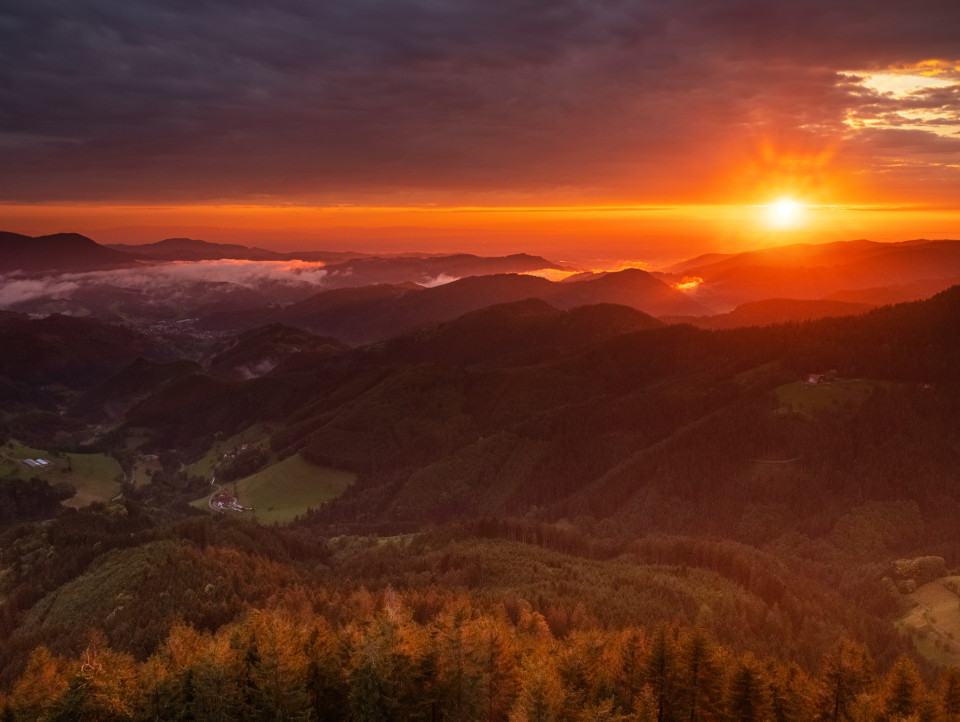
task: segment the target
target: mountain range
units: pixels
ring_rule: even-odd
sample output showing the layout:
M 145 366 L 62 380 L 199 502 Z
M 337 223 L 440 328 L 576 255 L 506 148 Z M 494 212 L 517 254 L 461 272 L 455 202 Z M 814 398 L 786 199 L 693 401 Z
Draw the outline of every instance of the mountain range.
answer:
M 150 244 L 102 246 L 79 234 L 60 234 L 35 238 L 6 232 L 0 238 L 0 271 L 39 274 L 112 270 L 120 274 L 72 281 L 74 289 L 45 296 L 39 291 L 6 307 L 32 313 L 81 313 L 112 320 L 204 318 L 207 329 L 239 330 L 270 322 L 288 323 L 357 343 L 384 338 L 397 331 L 447 319 L 482 306 L 536 297 L 562 309 L 590 303 L 621 303 L 672 321 L 685 319 L 708 328 L 747 323 L 770 323 L 862 311 L 866 307 L 926 298 L 960 280 L 960 242 L 919 240 L 900 243 L 877 243 L 865 240 L 817 245 L 800 244 L 735 254 L 706 254 L 654 273 L 631 269 L 615 272 L 570 273 L 575 269 L 526 253 L 488 259 L 467 254 L 437 256 L 410 254 L 382 257 L 346 252 L 281 253 L 265 249 L 180 238 Z M 211 261 L 236 260 L 252 263 L 321 263 L 320 271 L 309 277 L 290 273 L 287 280 L 253 280 L 239 270 L 234 281 L 224 269 L 218 284 L 181 281 L 161 296 L 123 283 L 123 271 L 158 263 Z M 467 277 L 540 272 L 547 270 L 570 274 L 563 283 L 516 279 L 466 283 Z M 428 293 L 417 301 L 412 292 L 460 280 L 465 283 L 446 292 Z M 341 288 L 361 289 L 355 294 L 323 295 Z M 329 309 L 336 305 L 338 320 L 330 320 Z M 753 304 L 727 316 L 741 304 Z
M 729 255 L 712 254 L 691 259 L 667 269 L 671 278 L 697 279 L 696 296 L 703 304 L 727 309 L 741 303 L 771 298 L 848 300 L 851 292 L 869 292 L 881 304 L 927 297 L 956 283 L 960 278 L 960 241 L 944 240 L 917 240 L 898 243 L 882 243 L 859 240 L 824 244 L 798 244 Z
M 558 308 L 567 309 L 579 306 L 605 303 L 629 306 L 651 315 L 682 315 L 702 311 L 703 307 L 646 271 L 629 269 L 576 283 L 557 283 L 535 276 L 512 274 L 471 276 L 430 288 L 423 288 L 413 284 L 368 286 L 364 288 L 323 291 L 309 298 L 282 308 L 241 310 L 213 315 L 201 321 L 202 328 L 221 331 L 234 331 L 271 322 L 278 322 L 303 328 L 322 335 L 332 336 L 354 345 L 381 340 L 430 324 L 451 320 L 463 314 L 490 306 L 536 298 Z
M 103 246 L 84 236 L 74 233 L 63 233 L 34 237 L 0 230 L 0 272 L 22 271 L 27 272 L 82 271 L 119 267 L 131 264 L 138 260 L 134 256 Z
M 617 690 L 629 690 L 628 668 L 649 686 L 656 659 L 687 660 L 696 634 L 714 640 L 709 665 L 737 660 L 718 699 L 730 697 L 744 668 L 757 672 L 765 705 L 788 679 L 804 690 L 795 719 L 831 718 L 822 697 L 842 651 L 843 669 L 866 668 L 868 653 L 893 680 L 909 664 L 933 666 L 960 659 L 946 606 L 911 636 L 904 615 L 932 586 L 949 596 L 949 570 L 960 563 L 956 474 L 960 421 L 960 285 L 920 301 L 877 307 L 876 286 L 862 289 L 869 301 L 763 299 L 720 314 L 656 274 L 631 269 L 560 283 L 518 273 L 472 276 L 429 288 L 412 282 L 331 289 L 284 305 L 210 313 L 185 340 L 164 325 L 114 324 L 91 318 L 0 312 L 0 465 L 5 471 L 0 537 L 0 682 L 24 719 L 33 688 L 41 698 L 63 696 L 61 719 L 90 704 L 81 682 L 32 685 L 16 679 L 66 680 L 67 660 L 101 658 L 104 670 L 158 667 L 180 654 L 190 671 L 151 685 L 152 718 L 214 698 L 227 671 L 262 691 L 276 673 L 275 659 L 300 658 L 306 645 L 326 639 L 297 695 L 318 689 L 322 659 L 344 695 L 356 694 L 368 651 L 429 679 L 435 664 L 452 676 L 459 654 L 488 661 L 486 643 L 521 634 L 541 651 L 509 674 L 535 681 L 529 660 L 550 667 L 576 710 L 584 657 L 593 648 L 598 686 L 610 666 Z M 103 495 L 82 509 L 55 510 L 73 482 Z M 882 707 L 887 681 L 858 691 L 857 704 Z M 235 497 L 247 511 L 217 511 L 214 504 Z M 27 470 L 22 458 L 50 460 L 49 471 Z M 286 643 L 305 624 L 314 642 Z M 636 308 L 660 303 L 661 319 Z M 220 324 L 216 336 L 199 333 L 204 323 Z M 738 267 L 735 257 L 709 260 Z

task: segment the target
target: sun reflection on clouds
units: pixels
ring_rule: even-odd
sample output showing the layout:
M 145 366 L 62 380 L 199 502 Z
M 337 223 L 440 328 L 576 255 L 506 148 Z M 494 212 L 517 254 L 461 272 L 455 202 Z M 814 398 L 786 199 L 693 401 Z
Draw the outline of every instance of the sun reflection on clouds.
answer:
M 866 75 L 861 84 L 882 94 L 889 94 L 898 99 L 907 98 L 915 92 L 927 89 L 948 87 L 958 81 L 947 78 L 914 74 L 907 74 L 888 72 Z
M 950 138 L 957 138 L 957 127 L 960 123 L 960 63 L 955 61 L 929 60 L 914 65 L 893 67 L 878 71 L 848 71 L 841 75 L 845 82 L 853 81 L 850 87 L 858 102 L 848 110 L 844 121 L 846 126 L 854 130 L 875 129 L 919 130 Z
M 675 290 L 686 291 L 695 289 L 703 283 L 703 279 L 699 277 L 684 277 L 681 281 L 672 285 Z
M 578 270 L 564 270 L 553 268 L 544 268 L 520 273 L 519 275 L 536 276 L 554 282 L 559 282 L 582 272 Z

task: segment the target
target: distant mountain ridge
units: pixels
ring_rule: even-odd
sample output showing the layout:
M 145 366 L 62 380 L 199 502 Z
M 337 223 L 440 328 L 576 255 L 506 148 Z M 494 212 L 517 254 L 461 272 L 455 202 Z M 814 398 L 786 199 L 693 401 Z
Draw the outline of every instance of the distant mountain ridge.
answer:
M 63 233 L 34 237 L 0 230 L 0 272 L 24 271 L 31 272 L 89 270 L 120 267 L 134 264 L 138 260 L 135 256 L 100 245 L 91 239 L 77 233 Z
M 377 352 L 392 360 L 410 363 L 436 362 L 463 366 L 492 362 L 502 365 L 506 363 L 538 363 L 614 336 L 664 326 L 662 322 L 651 316 L 628 306 L 609 304 L 586 305 L 567 310 L 560 310 L 537 297 L 519 301 L 495 305 L 469 312 L 450 321 L 425 327 L 405 335 L 398 336 L 378 345 Z
M 774 247 L 733 254 L 709 253 L 675 265 L 663 273 L 634 269 L 583 274 L 541 256 L 519 253 L 502 256 L 404 254 L 378 256 L 349 252 L 312 251 L 284 253 L 233 243 L 215 243 L 189 238 L 171 238 L 151 244 L 103 246 L 84 236 L 70 233 L 36 237 L 0 232 L 0 271 L 40 274 L 148 267 L 153 264 L 231 260 L 259 263 L 318 262 L 307 273 L 298 268 L 269 267 L 246 269 L 239 263 L 235 275 L 228 263 L 217 269 L 216 282 L 171 285 L 171 294 L 156 294 L 120 277 L 82 279 L 64 293 L 55 284 L 50 292 L 6 302 L 6 307 L 31 314 L 72 313 L 103 319 L 153 322 L 166 319 L 199 318 L 206 329 L 235 332 L 270 323 L 284 323 L 355 345 L 377 341 L 491 305 L 537 298 L 560 310 L 603 303 L 625 305 L 657 317 L 715 328 L 739 324 L 758 325 L 860 312 L 871 306 L 923 299 L 960 281 L 960 241 L 950 240 L 880 243 L 867 240 Z M 538 275 L 545 269 L 572 273 L 562 282 L 552 282 Z
M 424 288 L 414 284 L 398 285 L 383 284 L 354 289 L 335 289 L 318 293 L 304 300 L 281 309 L 264 309 L 214 315 L 202 321 L 204 328 L 235 331 L 274 322 L 300 327 L 320 335 L 331 336 L 350 344 L 358 345 L 386 339 L 424 326 L 450 321 L 463 314 L 496 305 L 537 299 L 559 309 L 570 309 L 585 305 L 614 304 L 630 307 L 649 315 L 691 315 L 703 313 L 703 307 L 645 271 L 629 269 L 576 283 L 556 283 L 537 276 L 517 274 L 497 274 L 466 277 L 430 288 Z
M 109 244 L 104 247 L 119 251 L 156 260 L 175 261 L 196 261 L 229 259 L 266 261 L 267 260 L 287 260 L 287 255 L 264 249 L 234 244 L 215 243 L 187 238 L 171 238 L 152 243 L 139 245 L 119 244 Z
M 472 254 L 406 254 L 382 256 L 363 253 L 319 251 L 280 252 L 237 244 L 216 243 L 190 238 L 170 238 L 158 242 L 140 245 L 112 244 L 105 247 L 140 257 L 163 261 L 244 260 L 259 261 L 292 261 L 319 262 L 327 264 L 329 277 L 338 285 L 363 285 L 406 282 L 431 283 L 440 278 L 452 279 L 473 275 L 528 272 L 544 269 L 569 270 L 565 267 L 540 256 L 521 253 L 495 257 L 485 257 Z
M 689 323 L 700 328 L 709 329 L 724 329 L 754 326 L 762 326 L 780 323 L 809 321 L 821 318 L 854 315 L 858 315 L 874 308 L 876 304 L 831 300 L 768 299 L 740 304 L 732 311 L 724 314 L 697 317 L 681 316 L 665 316 L 660 319 L 669 323 Z
M 797 244 L 750 251 L 737 254 L 707 254 L 672 266 L 663 277 L 668 280 L 700 279 L 693 296 L 715 310 L 728 310 L 742 303 L 773 298 L 854 300 L 848 292 L 872 289 L 871 301 L 878 304 L 891 303 L 918 298 L 905 289 L 924 281 L 929 288 L 926 297 L 960 281 L 960 240 L 915 240 L 896 243 L 884 243 L 862 240 L 821 244 Z

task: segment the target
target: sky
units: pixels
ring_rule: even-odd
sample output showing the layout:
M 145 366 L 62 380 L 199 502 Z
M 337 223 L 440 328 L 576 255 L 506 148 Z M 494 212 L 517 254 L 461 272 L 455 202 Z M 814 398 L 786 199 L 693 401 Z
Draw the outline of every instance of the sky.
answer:
M 526 250 L 678 258 L 709 250 L 731 250 L 796 241 L 960 237 L 960 4 L 952 0 L 354 0 L 350 2 L 221 0 L 4 0 L 0 13 L 0 228 L 34 235 L 71 229 L 105 242 L 147 242 L 180 234 L 292 250 L 315 246 L 368 250 Z M 774 201 L 793 198 L 794 210 L 778 217 Z

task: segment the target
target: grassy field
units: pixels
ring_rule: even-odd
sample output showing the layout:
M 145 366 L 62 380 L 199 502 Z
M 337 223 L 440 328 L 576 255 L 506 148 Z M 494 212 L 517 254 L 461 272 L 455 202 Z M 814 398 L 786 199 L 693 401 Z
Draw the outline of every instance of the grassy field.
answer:
M 357 478 L 354 473 L 311 464 L 296 454 L 253 475 L 224 486 L 224 491 L 232 492 L 235 485 L 237 497 L 241 504 L 252 509 L 241 514 L 265 524 L 288 523 L 311 508 L 315 507 L 340 495 Z M 198 508 L 207 508 L 209 497 L 191 503 Z
M 0 476 L 25 479 L 35 476 L 46 480 L 52 484 L 63 481 L 73 484 L 77 490 L 76 496 L 64 502 L 65 506 L 79 508 L 96 501 L 107 502 L 120 492 L 120 481 L 123 477 L 123 471 L 116 460 L 106 454 L 66 454 L 55 456 L 46 451 L 23 446 L 11 441 L 0 450 Z M 43 469 L 32 469 L 21 462 L 28 458 L 49 460 L 53 464 Z
M 151 460 L 138 459 L 134 464 L 131 474 L 131 481 L 135 487 L 139 487 L 149 484 L 152 478 L 150 472 L 160 471 L 162 467 L 158 460 L 151 459 Z
M 56 474 L 61 478 L 73 484 L 77 489 L 76 496 L 64 502 L 65 506 L 79 508 L 96 501 L 106 502 L 120 493 L 120 481 L 123 477 L 123 472 L 118 462 L 111 457 L 104 454 L 66 454 L 69 461 L 68 471 Z
M 311 464 L 303 459 L 298 453 L 282 461 L 238 482 L 236 486 L 238 499 L 244 506 L 254 507 L 250 514 L 262 523 L 287 523 L 310 508 L 340 496 L 357 476 L 353 473 Z
M 816 384 L 809 384 L 803 381 L 799 381 L 783 385 L 776 389 L 777 396 L 782 408 L 809 417 L 825 412 L 844 413 L 854 411 L 869 398 L 878 386 L 878 382 L 862 380 L 840 380 Z
M 912 637 L 918 651 L 933 663 L 944 666 L 960 666 L 960 598 L 956 590 L 960 589 L 960 576 L 953 576 L 939 579 L 919 587 L 907 597 L 913 605 L 909 612 L 897 622 L 898 628 Z
M 249 445 L 261 444 L 267 440 L 272 430 L 268 427 L 261 424 L 256 424 L 227 439 L 219 441 L 200 459 L 186 466 L 186 473 L 190 476 L 200 476 L 208 479 L 212 477 L 216 466 L 222 459 L 224 453 L 236 451 L 244 444 Z

